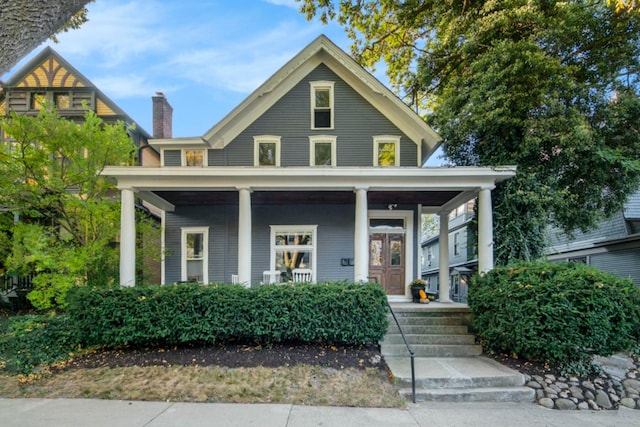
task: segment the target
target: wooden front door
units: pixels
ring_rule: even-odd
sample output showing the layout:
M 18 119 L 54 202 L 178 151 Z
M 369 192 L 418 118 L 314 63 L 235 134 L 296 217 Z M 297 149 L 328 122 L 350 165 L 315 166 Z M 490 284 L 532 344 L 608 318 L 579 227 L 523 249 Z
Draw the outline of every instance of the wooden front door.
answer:
M 390 295 L 405 295 L 405 238 L 403 233 L 374 233 L 370 235 L 370 250 L 369 275 L 377 280 L 382 286 L 386 293 Z

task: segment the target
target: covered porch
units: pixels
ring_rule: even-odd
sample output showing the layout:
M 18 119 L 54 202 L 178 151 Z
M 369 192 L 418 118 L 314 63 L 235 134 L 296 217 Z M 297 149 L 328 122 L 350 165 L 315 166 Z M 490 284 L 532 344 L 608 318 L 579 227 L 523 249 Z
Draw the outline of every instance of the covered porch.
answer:
M 191 207 L 231 206 L 233 218 L 233 239 L 237 244 L 232 262 L 239 283 L 250 284 L 263 274 L 255 259 L 264 255 L 252 253 L 262 231 L 259 219 L 262 211 L 274 206 L 287 207 L 291 210 L 303 205 L 320 213 L 324 206 L 345 206 L 349 222 L 348 253 L 340 260 L 350 268 L 351 276 L 347 278 L 356 282 L 367 282 L 372 277 L 370 237 L 372 230 L 372 218 L 390 216 L 384 211 L 393 212 L 392 216 L 406 218 L 404 242 L 405 275 L 402 286 L 404 290 L 410 281 L 420 276 L 419 266 L 421 214 L 439 214 L 441 236 L 448 236 L 448 213 L 468 200 L 478 197 L 479 218 L 478 245 L 479 271 L 487 271 L 493 268 L 493 231 L 491 191 L 497 183 L 515 175 L 515 167 L 489 168 L 368 168 L 364 167 L 344 168 L 297 168 L 212 167 L 200 168 L 168 167 L 153 168 L 131 167 L 107 167 L 103 174 L 116 178 L 121 192 L 121 240 L 120 283 L 123 287 L 135 285 L 135 217 L 134 209 L 136 197 L 161 209 L 167 214 Z M 448 302 L 449 274 L 448 249 L 446 244 L 440 246 L 440 292 L 442 302 Z M 404 301 L 407 296 L 403 292 L 391 298 Z M 322 275 L 315 271 L 314 280 L 322 280 Z

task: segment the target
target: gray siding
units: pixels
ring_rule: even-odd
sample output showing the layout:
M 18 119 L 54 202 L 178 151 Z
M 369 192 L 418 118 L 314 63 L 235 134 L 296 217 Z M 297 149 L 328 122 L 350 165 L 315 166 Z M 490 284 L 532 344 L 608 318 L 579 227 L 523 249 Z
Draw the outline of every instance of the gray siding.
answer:
M 630 219 L 640 219 L 640 192 L 636 192 L 636 193 L 630 196 L 627 202 L 624 207 L 624 214 L 625 218 Z
M 181 166 L 181 151 L 179 150 L 164 150 L 164 166 Z
M 253 136 L 262 135 L 274 135 L 281 136 L 281 166 L 309 166 L 309 136 L 320 135 L 337 135 L 337 166 L 373 166 L 373 135 L 395 135 L 401 137 L 400 157 L 402 166 L 417 166 L 417 146 L 395 126 L 361 96 L 324 65 L 320 65 L 253 123 L 224 149 L 223 157 L 229 166 L 253 166 L 254 146 Z M 311 130 L 310 95 L 310 82 L 321 80 L 334 81 L 334 130 Z
M 585 232 L 578 232 L 571 238 L 557 228 L 550 228 L 548 232 L 549 245 L 552 249 L 549 253 L 556 253 L 557 249 L 561 251 L 573 248 L 590 246 L 594 243 L 627 237 L 627 229 L 623 214 L 620 212 L 615 214 L 612 218 L 601 222 L 596 229 Z
M 615 275 L 622 278 L 631 278 L 636 284 L 640 285 L 640 250 L 636 248 L 590 255 L 589 264 L 601 270 Z

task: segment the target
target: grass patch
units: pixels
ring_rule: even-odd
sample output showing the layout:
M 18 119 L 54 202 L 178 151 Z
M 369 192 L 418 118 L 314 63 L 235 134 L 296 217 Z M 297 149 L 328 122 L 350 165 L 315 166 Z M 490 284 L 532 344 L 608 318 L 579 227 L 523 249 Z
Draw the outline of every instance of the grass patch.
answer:
M 0 372 L 0 398 L 88 398 L 153 401 L 244 403 L 283 403 L 288 404 L 369 407 L 405 407 L 405 402 L 383 372 L 372 368 L 362 370 L 349 368 L 342 370 L 306 365 L 298 365 L 291 367 L 263 368 L 183 367 L 179 366 L 78 369 L 27 377 Z

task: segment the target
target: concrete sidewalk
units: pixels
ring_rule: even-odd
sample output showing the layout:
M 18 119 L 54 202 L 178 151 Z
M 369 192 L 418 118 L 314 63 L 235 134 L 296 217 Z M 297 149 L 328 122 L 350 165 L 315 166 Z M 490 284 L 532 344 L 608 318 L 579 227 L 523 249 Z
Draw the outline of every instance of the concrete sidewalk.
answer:
M 317 407 L 282 404 L 247 404 L 179 403 L 75 399 L 0 399 L 0 427 L 190 427 L 213 426 L 276 426 L 280 427 L 327 426 L 422 426 L 426 427 L 455 426 L 507 426 L 511 427 L 538 426 L 577 427 L 640 426 L 640 411 L 623 408 L 616 411 L 566 411 L 550 410 L 531 403 L 444 403 L 426 402 L 418 404 L 411 404 L 405 409 Z

